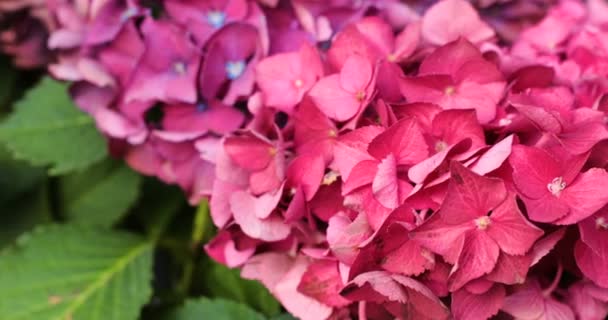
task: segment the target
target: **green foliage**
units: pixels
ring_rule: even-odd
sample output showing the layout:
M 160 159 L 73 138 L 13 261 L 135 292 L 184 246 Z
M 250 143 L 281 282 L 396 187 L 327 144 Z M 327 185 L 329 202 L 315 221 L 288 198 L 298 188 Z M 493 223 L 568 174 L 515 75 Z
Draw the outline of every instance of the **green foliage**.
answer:
M 0 250 L 17 238 L 21 234 L 32 229 L 39 224 L 51 222 L 52 218 L 48 192 L 47 188 L 43 186 L 35 190 L 30 191 L 12 199 L 1 203 L 0 218 Z
M 69 220 L 85 224 L 110 226 L 120 219 L 135 202 L 138 196 L 141 177 L 123 164 L 109 159 L 80 172 L 74 173 L 61 178 L 59 191 L 62 205 L 62 212 Z
M 280 310 L 280 306 L 265 287 L 258 281 L 244 279 L 240 277 L 240 272 L 236 269 L 230 269 L 224 266 L 208 260 L 203 266 L 201 272 L 204 278 L 203 282 L 209 294 L 214 297 L 230 299 L 242 303 L 247 304 L 259 311 L 269 316 L 273 316 L 278 314 Z
M 239 304 L 229 300 L 217 299 L 212 300 L 204 298 L 200 298 L 198 299 L 188 300 L 184 305 L 162 318 L 168 320 L 197 320 L 210 319 L 217 320 L 265 320 L 263 316 L 245 305 Z
M 151 294 L 152 244 L 136 236 L 121 232 L 113 232 L 91 227 L 63 225 L 53 225 L 37 229 L 33 233 L 20 237 L 15 247 L 3 253 L 0 260 L 0 320 L 71 320 L 108 319 L 119 320 L 136 319 L 143 304 L 147 302 Z
M 76 108 L 71 101 L 65 85 L 49 78 L 44 78 L 37 86 L 27 92 L 26 96 L 15 105 L 15 111 L 0 126 L 0 141 L 6 144 L 17 158 L 26 160 L 35 165 L 50 166 L 50 174 L 61 174 L 84 168 L 104 158 L 107 153 L 104 140 L 94 126 L 93 119 Z

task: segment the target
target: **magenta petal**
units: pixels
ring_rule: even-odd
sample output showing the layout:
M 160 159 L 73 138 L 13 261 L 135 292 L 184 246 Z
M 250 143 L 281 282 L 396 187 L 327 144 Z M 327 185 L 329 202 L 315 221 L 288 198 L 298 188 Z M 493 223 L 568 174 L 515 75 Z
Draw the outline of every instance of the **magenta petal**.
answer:
M 502 310 L 518 319 L 542 319 L 545 311 L 545 302 L 542 295 L 542 292 L 536 280 L 532 279 L 531 281 L 523 286 L 518 288 L 519 290 L 505 299 Z
M 314 262 L 309 265 L 300 282 L 297 288 L 299 292 L 308 296 L 326 305 L 333 307 L 342 307 L 352 303 L 339 294 L 344 285 L 341 280 L 338 268 L 338 261 L 319 260 Z
M 601 208 L 608 203 L 608 171 L 598 168 L 593 168 L 583 173 L 582 173 L 573 181 L 571 185 L 566 187 L 561 195 L 562 199 L 569 205 L 570 211 L 568 215 L 556 221 L 557 224 L 574 224 L 592 215 Z
M 604 258 L 608 257 L 608 205 L 594 215 L 580 222 L 578 225 L 582 241 L 593 250 L 601 257 Z
M 547 184 L 562 174 L 558 163 L 546 152 L 540 149 L 521 145 L 517 145 L 512 148 L 512 152 L 509 158 L 509 162 L 513 168 L 513 179 L 518 191 L 527 197 L 534 199 L 539 199 L 550 194 L 547 188 Z
M 494 31 L 484 22 L 480 18 L 477 12 L 469 2 L 462 0 L 445 0 L 437 3 L 427 10 L 422 20 L 422 34 L 425 39 L 431 43 L 437 45 L 442 45 L 462 37 L 466 38 L 473 42 L 481 42 L 489 39 L 494 36 Z
M 246 248 L 240 249 L 236 247 L 235 238 L 228 230 L 221 230 L 215 238 L 205 245 L 205 250 L 207 254 L 215 260 L 231 268 L 240 266 L 248 260 L 252 256 L 255 251 L 255 247 Z
M 368 152 L 378 160 L 384 159 L 387 155 L 392 154 L 395 156 L 397 164 L 402 165 L 409 165 L 414 164 L 424 159 L 428 156 L 428 149 L 422 133 L 421 129 L 413 118 L 406 118 L 398 122 L 385 131 L 374 138 L 369 145 Z
M 520 256 L 513 256 L 505 253 L 501 253 L 494 269 L 486 277 L 488 280 L 509 285 L 520 284 L 524 283 L 526 280 L 527 274 L 532 262 L 532 255 L 529 254 Z
M 274 210 L 277 206 L 282 196 L 283 188 L 281 187 L 280 189 L 274 192 L 264 194 L 258 197 L 256 197 L 244 191 L 239 191 L 233 192 L 230 199 L 232 211 L 247 211 L 254 214 L 257 218 L 264 219 L 268 217 Z
M 373 68 L 369 61 L 360 55 L 353 55 L 345 61 L 340 74 L 340 85 L 345 91 L 356 94 L 359 92 L 365 92 L 368 85 L 372 78 Z
M 405 242 L 396 249 L 388 253 L 383 261 L 382 266 L 383 269 L 391 272 L 408 276 L 417 276 L 423 273 L 424 271 L 432 269 L 435 265 L 435 260 L 433 254 L 426 249 L 421 247 L 419 243 L 413 240 L 405 241 Z
M 464 241 L 465 234 L 475 226 L 465 224 L 453 226 L 447 224 L 441 220 L 439 214 L 435 213 L 430 218 L 426 220 L 424 224 L 417 228 L 409 234 L 410 238 L 432 251 L 443 256 L 446 261 L 451 263 L 455 263 Z
M 238 191 L 233 193 L 230 199 L 230 205 L 235 221 L 241 228 L 245 234 L 255 239 L 260 239 L 266 241 L 277 241 L 285 239 L 291 233 L 291 227 L 284 223 L 283 219 L 275 213 L 270 215 L 265 218 L 259 218 L 256 214 L 256 210 L 262 210 L 256 208 L 256 199 L 244 191 Z M 265 212 L 260 213 L 265 215 Z
M 390 209 L 394 209 L 398 207 L 400 203 L 399 181 L 397 175 L 397 166 L 395 158 L 392 154 L 390 154 L 378 164 L 378 169 L 372 184 L 372 191 L 376 199 L 384 206 Z
M 496 315 L 502 306 L 506 293 L 504 287 L 501 285 L 494 285 L 491 289 L 481 294 L 474 294 L 469 292 L 465 289 L 460 289 L 453 294 L 451 308 L 455 320 L 482 320 L 489 319 L 491 316 Z
M 592 280 L 596 284 L 601 287 L 608 288 L 608 274 L 606 271 L 608 268 L 608 258 L 599 256 L 593 249 L 588 246 L 583 242 L 579 240 L 575 245 L 574 254 L 576 262 L 578 266 L 585 276 Z
M 355 165 L 364 160 L 374 160 L 374 158 L 368 154 L 367 149 L 370 142 L 382 132 L 382 128 L 377 126 L 367 126 L 354 130 L 339 137 L 334 149 L 334 164 L 340 173 L 343 180 L 348 179 L 351 171 Z
M 359 251 L 359 245 L 371 235 L 372 231 L 368 224 L 365 214 L 358 214 L 356 218 L 352 221 L 345 213 L 340 212 L 329 219 L 329 224 L 327 230 L 327 242 L 334 255 L 341 261 L 351 265 Z
M 514 135 L 509 135 L 509 136 L 498 142 L 492 146 L 477 159 L 470 167 L 471 170 L 477 174 L 484 175 L 493 171 L 497 169 L 502 165 L 505 160 L 507 160 L 511 153 Z
M 539 262 L 542 258 L 551 252 L 559 241 L 564 237 L 566 229 L 565 228 L 561 228 L 549 234 L 537 241 L 535 245 L 534 245 L 530 254 L 532 258 L 531 266 L 533 266 Z
M 224 146 L 226 152 L 234 162 L 243 168 L 253 171 L 261 170 L 267 167 L 273 157 L 273 146 L 268 142 L 261 139 L 253 134 L 247 134 L 239 137 L 229 137 L 225 139 Z
M 357 98 L 355 93 L 349 92 L 342 88 L 340 81 L 340 75 L 334 74 L 321 79 L 313 86 L 309 94 L 320 110 L 331 119 L 335 119 L 337 121 L 345 121 L 353 117 L 359 110 L 361 106 L 361 102 Z
M 461 288 L 468 282 L 491 272 L 494 268 L 497 262 L 500 250 L 496 242 L 483 231 L 473 230 L 466 234 L 464 243 L 457 262 L 453 269 L 449 279 L 449 287 L 452 292 Z
M 537 239 L 543 235 L 543 231 L 526 220 L 517 207 L 515 196 L 511 195 L 499 206 L 495 208 L 490 216 L 491 222 L 487 229 L 488 235 L 494 239 L 504 253 L 514 255 L 523 255 L 530 249 Z
M 504 182 L 499 179 L 480 176 L 472 172 L 461 164 L 453 160 L 450 167 L 451 177 L 448 187 L 448 191 L 439 213 L 441 217 L 446 223 L 455 224 L 466 222 L 485 215 L 502 203 L 507 196 L 507 192 Z

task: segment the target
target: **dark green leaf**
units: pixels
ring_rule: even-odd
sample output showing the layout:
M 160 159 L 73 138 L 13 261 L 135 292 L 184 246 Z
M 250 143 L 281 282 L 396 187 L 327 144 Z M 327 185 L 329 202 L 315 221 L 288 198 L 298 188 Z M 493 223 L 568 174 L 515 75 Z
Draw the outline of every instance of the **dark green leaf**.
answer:
M 19 238 L 15 247 L 11 247 L 0 256 L 0 320 L 90 320 L 97 319 L 130 320 L 137 319 L 142 305 L 147 302 L 151 294 L 152 244 L 130 234 L 89 227 L 66 225 L 54 225 L 37 229 L 33 232 Z
M 185 304 L 174 311 L 169 313 L 164 319 L 169 320 L 264 320 L 263 316 L 245 305 L 236 303 L 228 300 L 218 299 L 210 300 L 206 298 L 187 300 Z
M 1 204 L 0 215 L 0 250 L 13 241 L 20 235 L 25 232 L 29 231 L 39 224 L 50 222 L 52 219 L 47 188 L 42 186 L 37 189 L 21 195 Z
M 19 196 L 26 192 L 33 190 L 35 186 L 43 182 L 45 178 L 45 174 L 42 169 L 33 167 L 22 161 L 15 160 L 4 147 L 0 144 L 0 204 Z
M 263 285 L 257 281 L 244 279 L 240 277 L 240 271 L 237 269 L 231 269 L 209 260 L 202 267 L 200 272 L 203 273 L 204 283 L 207 291 L 212 297 L 224 298 L 250 305 L 253 308 L 269 316 L 273 316 L 278 314 L 280 310 L 280 305 Z
M 66 85 L 45 77 L 38 85 L 29 91 L 23 99 L 16 104 L 15 110 L 0 126 L 0 141 L 6 144 L 17 158 L 26 160 L 35 165 L 50 166 L 50 174 L 60 174 L 84 168 L 104 158 L 107 153 L 105 141 L 95 127 L 93 119 L 76 108 L 68 95 Z
M 108 159 L 81 172 L 74 173 L 61 178 L 59 190 L 63 212 L 69 220 L 84 224 L 110 226 L 120 219 L 137 200 L 141 180 L 140 176 L 120 162 Z

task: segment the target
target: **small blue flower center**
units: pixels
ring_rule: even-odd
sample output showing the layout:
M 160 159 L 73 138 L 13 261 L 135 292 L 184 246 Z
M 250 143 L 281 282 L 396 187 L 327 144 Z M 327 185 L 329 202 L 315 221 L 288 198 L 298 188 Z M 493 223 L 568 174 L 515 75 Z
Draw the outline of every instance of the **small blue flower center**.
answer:
M 199 102 L 196 106 L 196 107 L 197 112 L 203 112 L 208 109 L 208 107 L 207 103 L 203 102 Z
M 221 11 L 209 11 L 207 14 L 207 22 L 212 26 L 217 29 L 221 28 L 224 24 L 226 19 L 225 13 Z
M 225 66 L 226 75 L 230 80 L 234 80 L 240 77 L 243 73 L 245 69 L 246 65 L 244 61 L 240 60 L 241 61 L 228 61 Z
M 138 9 L 135 7 L 129 7 L 131 8 L 127 8 L 125 11 L 124 10 L 120 16 L 120 21 L 124 23 L 125 22 L 138 14 Z

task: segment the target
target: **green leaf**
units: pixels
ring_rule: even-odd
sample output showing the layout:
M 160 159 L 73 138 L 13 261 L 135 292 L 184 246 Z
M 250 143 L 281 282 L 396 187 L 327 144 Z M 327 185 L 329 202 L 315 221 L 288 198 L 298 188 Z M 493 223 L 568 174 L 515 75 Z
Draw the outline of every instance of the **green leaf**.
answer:
M 246 304 L 270 317 L 278 314 L 280 310 L 280 305 L 263 285 L 257 281 L 244 279 L 240 277 L 240 271 L 237 269 L 231 269 L 209 260 L 201 267 L 201 272 L 204 278 L 203 282 L 205 283 L 206 290 L 212 297 L 225 298 Z
M 133 211 L 136 218 L 144 227 L 151 238 L 156 239 L 164 232 L 177 212 L 182 208 L 188 206 L 182 190 L 175 186 L 170 186 L 163 183 L 154 178 L 145 178 L 143 184 L 141 197 Z
M 62 211 L 69 220 L 84 224 L 110 226 L 119 220 L 138 199 L 141 177 L 130 169 L 120 162 L 108 159 L 81 172 L 74 173 L 61 178 L 59 192 L 62 203 Z
M 0 204 L 1 204 L 34 189 L 36 185 L 42 183 L 45 179 L 45 172 L 39 168 L 33 167 L 24 162 L 13 159 L 8 150 L 1 145 L 0 146 Z
M 171 320 L 255 320 L 262 320 L 266 319 L 262 315 L 242 304 L 239 304 L 229 300 L 217 299 L 212 300 L 204 298 L 189 300 L 182 306 L 167 315 L 164 319 Z
M 21 234 L 32 229 L 39 224 L 50 222 L 52 218 L 47 188 L 43 186 L 35 190 L 28 192 L 1 204 L 0 215 L 0 249 L 14 241 Z
M 19 238 L 16 246 L 10 248 L 0 256 L 0 320 L 97 320 L 101 319 L 124 320 L 132 320 L 137 319 L 142 305 L 147 302 L 151 294 L 152 245 L 139 237 L 125 233 L 90 227 L 67 225 L 53 225 L 37 229 L 33 232 Z
M 0 126 L 0 141 L 6 144 L 17 158 L 26 160 L 35 165 L 50 166 L 50 174 L 61 174 L 84 168 L 104 158 L 107 153 L 105 142 L 95 127 L 93 119 L 75 107 L 69 96 L 65 85 L 50 78 L 44 78 L 41 82 L 27 93 L 25 97 L 16 104 L 15 110 Z

